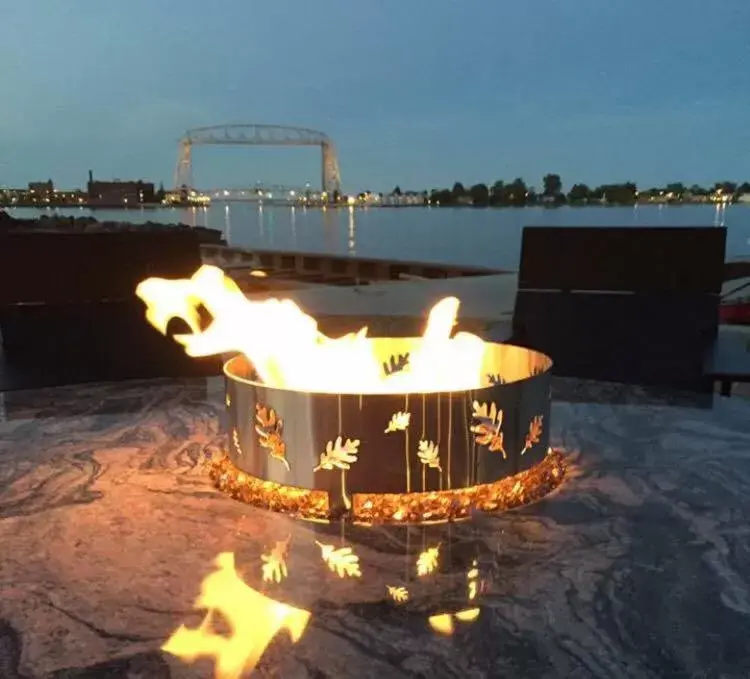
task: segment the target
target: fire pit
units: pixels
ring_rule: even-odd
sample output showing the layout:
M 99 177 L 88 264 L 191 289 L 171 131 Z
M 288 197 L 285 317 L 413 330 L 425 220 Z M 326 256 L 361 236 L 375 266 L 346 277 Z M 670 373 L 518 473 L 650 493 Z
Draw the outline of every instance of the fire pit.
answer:
M 548 446 L 551 359 L 541 353 L 510 345 L 484 342 L 474 335 L 459 333 L 451 337 L 459 302 L 451 297 L 434 305 L 422 338 L 368 338 L 365 330 L 334 340 L 319 333 L 316 322 L 288 300 L 249 301 L 220 269 L 204 266 L 189 280 L 148 279 L 139 286 L 138 295 L 147 303 L 149 321 L 164 333 L 170 318 L 181 317 L 194 332 L 176 337 L 193 357 L 240 351 L 225 363 L 228 449 L 210 461 L 210 474 L 217 487 L 245 503 L 311 520 L 344 518 L 361 523 L 421 524 L 468 518 L 473 510 L 488 511 L 511 508 L 539 498 L 562 482 L 564 460 Z M 199 306 L 211 316 L 211 324 L 202 330 Z

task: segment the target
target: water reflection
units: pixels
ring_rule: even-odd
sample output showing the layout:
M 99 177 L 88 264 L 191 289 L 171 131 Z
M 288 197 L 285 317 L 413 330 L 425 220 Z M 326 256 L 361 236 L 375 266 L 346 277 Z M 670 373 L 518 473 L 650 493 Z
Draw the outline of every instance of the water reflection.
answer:
M 347 244 L 348 248 L 348 253 L 354 257 L 356 254 L 356 224 L 354 207 L 350 206 L 348 209 L 348 240 Z
M 268 245 L 273 246 L 275 238 L 275 224 L 276 218 L 279 214 L 278 210 L 271 209 L 265 211 L 264 214 L 265 226 L 267 231 L 268 237 Z
M 325 248 L 326 252 L 335 252 L 339 251 L 337 240 L 339 211 L 335 209 L 329 210 L 324 205 L 321 209 L 323 225 L 323 229 Z
M 296 207 L 292 204 L 291 209 L 290 218 L 292 235 L 293 241 L 296 247 L 297 238 L 296 227 Z
M 275 214 L 274 245 L 279 248 L 346 253 L 348 240 L 356 240 L 356 256 L 415 259 L 478 265 L 513 270 L 518 267 L 523 227 L 531 225 L 574 226 L 621 226 L 629 224 L 647 226 L 706 226 L 728 227 L 726 258 L 747 257 L 750 253 L 750 227 L 746 222 L 747 206 L 704 204 L 672 206 L 642 205 L 635 207 L 579 207 L 476 210 L 432 208 L 415 208 L 405 209 L 373 208 L 356 214 L 356 239 L 347 238 L 347 209 L 326 209 L 297 206 L 294 214 L 288 206 L 270 206 L 266 203 L 261 211 L 256 203 L 234 201 L 230 206 L 232 225 L 230 242 L 237 247 L 257 248 L 267 244 L 266 230 L 270 211 Z M 48 210 L 13 208 L 14 217 L 28 219 L 51 213 L 62 216 L 92 216 L 101 221 L 157 222 L 171 224 L 180 223 L 216 229 L 219 233 L 225 228 L 226 204 L 218 201 L 206 208 L 173 207 L 149 210 L 87 210 L 79 208 Z M 292 213 L 297 221 L 295 239 L 290 217 Z
M 717 203 L 715 207 L 714 214 L 714 226 L 719 227 L 724 227 L 726 223 L 726 213 L 727 203 Z
M 206 225 L 206 216 L 207 210 L 204 208 L 190 207 L 192 208 L 183 208 L 179 210 L 179 222 L 193 227 Z
M 223 236 L 228 244 L 231 240 L 231 213 L 229 204 L 225 205 L 224 225 Z

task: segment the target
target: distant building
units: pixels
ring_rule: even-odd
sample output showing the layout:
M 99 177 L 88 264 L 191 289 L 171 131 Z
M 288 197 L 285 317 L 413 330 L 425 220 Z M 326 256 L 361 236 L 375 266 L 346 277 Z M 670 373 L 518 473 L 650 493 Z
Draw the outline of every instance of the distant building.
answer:
M 409 206 L 424 205 L 427 201 L 427 196 L 425 192 L 407 191 L 402 193 L 381 195 L 377 194 L 377 202 L 383 205 L 392 206 Z
M 78 189 L 70 190 L 61 190 L 57 189 L 52 198 L 52 204 L 68 206 L 78 205 L 80 206 L 85 204 L 87 200 L 87 196 L 86 193 Z
M 29 193 L 41 198 L 49 198 L 54 192 L 54 184 L 51 179 L 45 182 L 30 182 L 28 185 L 28 191 Z
M 744 193 L 737 196 L 737 202 L 743 204 L 750 204 L 750 193 Z
M 92 206 L 110 207 L 119 206 L 135 206 L 155 202 L 155 188 L 153 183 L 139 181 L 95 181 L 90 170 L 88 185 L 88 204 Z
M 682 201 L 686 203 L 703 203 L 708 202 L 708 196 L 693 192 L 689 190 L 684 193 L 682 197 Z

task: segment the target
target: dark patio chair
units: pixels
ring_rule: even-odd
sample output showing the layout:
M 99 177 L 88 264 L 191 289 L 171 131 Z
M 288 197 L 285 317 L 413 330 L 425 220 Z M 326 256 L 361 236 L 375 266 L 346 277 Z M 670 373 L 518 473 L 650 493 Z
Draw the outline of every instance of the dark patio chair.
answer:
M 632 228 L 526 227 L 523 234 L 518 290 L 513 322 L 513 337 L 515 342 L 546 352 L 553 358 L 557 375 L 708 393 L 713 387 L 713 378 L 704 368 L 706 356 L 716 344 L 718 325 L 718 308 L 723 277 L 726 232 L 725 228 Z
M 151 327 L 146 320 L 144 305 L 134 294 L 138 281 L 150 276 L 189 277 L 201 263 L 197 234 L 187 230 L 157 232 L 144 231 L 87 233 L 37 231 L 0 233 L 0 331 L 3 341 L 0 371 L 0 389 L 36 387 L 97 381 L 165 377 L 182 377 L 219 373 L 219 363 L 215 359 L 197 360 L 185 356 L 183 348 Z

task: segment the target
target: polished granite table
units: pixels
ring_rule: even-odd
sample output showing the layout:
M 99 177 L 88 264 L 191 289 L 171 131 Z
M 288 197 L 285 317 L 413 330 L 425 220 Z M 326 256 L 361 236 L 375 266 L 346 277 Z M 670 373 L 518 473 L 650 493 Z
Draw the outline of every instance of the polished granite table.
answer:
M 452 547 L 445 566 L 413 608 L 398 606 L 388 589 L 401 566 L 399 537 L 379 528 L 355 545 L 368 570 L 359 581 L 345 581 L 313 567 L 314 543 L 308 560 L 289 563 L 289 580 L 298 575 L 291 602 L 312 612 L 307 627 L 295 645 L 283 631 L 274 637 L 256 668 L 257 677 L 505 677 L 554 678 L 749 677 L 750 661 L 750 401 L 716 398 L 713 403 L 612 385 L 557 380 L 553 386 L 552 438 L 571 463 L 565 484 L 541 502 L 503 515 L 476 517 L 474 522 L 434 528 L 432 538 Z M 0 678 L 5 679 L 55 679 L 211 677 L 214 666 L 205 660 L 190 664 L 159 649 L 179 625 L 197 626 L 204 616 L 193 605 L 219 554 L 235 553 L 238 572 L 278 541 L 335 541 L 313 525 L 258 511 L 233 501 L 211 488 L 202 459 L 222 442 L 223 383 L 212 381 L 160 381 L 11 392 L 0 398 Z M 426 619 L 435 612 L 458 610 L 460 596 L 450 562 L 468 549 L 476 556 L 483 578 L 476 619 L 452 620 L 453 636 L 433 631 Z

